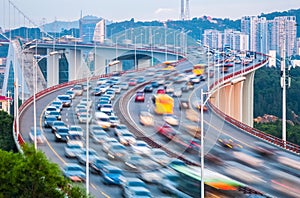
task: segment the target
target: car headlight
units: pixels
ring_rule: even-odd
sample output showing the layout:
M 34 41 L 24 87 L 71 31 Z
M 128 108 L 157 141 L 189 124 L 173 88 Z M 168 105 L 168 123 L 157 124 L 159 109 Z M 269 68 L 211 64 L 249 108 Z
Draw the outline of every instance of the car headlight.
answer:
M 57 134 L 55 134 L 57 138 L 61 138 L 61 135 L 60 135 L 56 133 Z

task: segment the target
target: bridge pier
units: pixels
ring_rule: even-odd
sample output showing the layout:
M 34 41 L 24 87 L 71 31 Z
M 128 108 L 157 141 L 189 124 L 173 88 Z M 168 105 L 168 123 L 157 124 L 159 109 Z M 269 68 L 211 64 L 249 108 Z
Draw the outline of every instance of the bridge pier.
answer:
M 254 107 L 253 108 L 254 102 L 254 79 L 255 71 L 251 72 L 246 75 L 246 79 L 244 82 L 243 94 L 243 98 L 242 103 L 243 101 L 242 107 L 243 105 L 242 119 L 241 121 L 249 126 L 253 127 L 253 123 Z
M 60 56 L 59 54 L 55 54 L 57 55 L 49 56 L 47 58 L 47 87 L 50 87 L 58 84 L 59 82 L 59 60 Z M 51 49 L 47 49 L 47 54 L 51 54 L 49 53 L 55 50 Z

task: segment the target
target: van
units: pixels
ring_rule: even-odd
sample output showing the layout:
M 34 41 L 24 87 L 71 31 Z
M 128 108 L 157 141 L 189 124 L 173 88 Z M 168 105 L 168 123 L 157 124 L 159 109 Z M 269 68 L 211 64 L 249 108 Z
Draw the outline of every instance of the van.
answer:
M 101 127 L 105 130 L 108 130 L 111 125 L 109 117 L 106 113 L 100 112 L 95 112 L 94 120 L 95 124 L 99 125 Z

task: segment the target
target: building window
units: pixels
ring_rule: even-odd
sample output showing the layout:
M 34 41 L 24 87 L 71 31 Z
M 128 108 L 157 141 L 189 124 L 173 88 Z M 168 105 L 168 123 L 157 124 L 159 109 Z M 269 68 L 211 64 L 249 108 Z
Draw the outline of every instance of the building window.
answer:
M 0 102 L 0 108 L 2 111 L 2 102 Z

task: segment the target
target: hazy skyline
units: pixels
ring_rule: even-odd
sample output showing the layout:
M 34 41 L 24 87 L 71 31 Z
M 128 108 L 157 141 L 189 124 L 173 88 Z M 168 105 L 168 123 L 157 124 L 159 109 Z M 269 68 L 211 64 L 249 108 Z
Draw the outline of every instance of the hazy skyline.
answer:
M 147 21 L 158 20 L 162 21 L 170 19 L 171 20 L 178 20 L 180 16 L 180 0 L 124 0 L 110 0 L 106 1 L 100 0 L 92 0 L 88 1 L 76 0 L 53 0 L 49 1 L 25 0 L 11 0 L 22 12 L 37 24 L 53 22 L 54 20 L 63 21 L 71 21 L 78 20 L 82 11 L 83 16 L 92 15 L 114 21 L 120 21 L 129 20 L 133 18 L 137 21 Z M 190 18 L 199 17 L 204 15 L 219 18 L 223 18 L 238 19 L 244 16 L 260 15 L 262 13 L 269 13 L 275 11 L 283 11 L 291 9 L 296 9 L 300 8 L 300 4 L 299 0 L 267 0 L 263 1 L 259 0 L 206 0 L 190 0 Z M 2 2 L 1 7 L 3 18 L 0 25 L 7 24 L 9 12 L 11 17 L 10 22 L 11 24 L 14 19 L 20 16 L 15 16 L 11 5 L 9 9 L 9 5 L 8 0 L 1 0 Z M 20 21 L 25 20 L 21 17 Z

